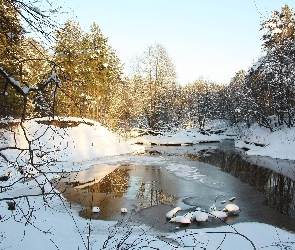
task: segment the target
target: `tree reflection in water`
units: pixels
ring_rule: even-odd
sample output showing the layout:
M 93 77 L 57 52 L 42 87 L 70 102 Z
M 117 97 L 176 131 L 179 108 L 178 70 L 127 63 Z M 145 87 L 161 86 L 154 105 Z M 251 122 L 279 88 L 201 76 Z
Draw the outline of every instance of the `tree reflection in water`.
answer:
M 118 168 L 114 170 L 114 171 L 107 175 L 101 180 L 97 183 L 92 184 L 82 188 L 82 190 L 86 190 L 87 192 L 94 193 L 99 193 L 114 194 L 116 198 L 117 197 L 122 197 L 126 192 L 129 187 L 129 181 L 130 177 L 127 169 L 122 168 Z
M 295 182 L 286 177 L 281 174 L 277 174 L 273 172 L 272 172 L 270 176 L 266 190 L 268 197 L 268 203 L 275 207 L 278 211 L 284 214 L 290 215 L 295 218 L 295 197 L 294 192 L 295 186 Z
M 136 192 L 136 198 L 139 200 L 136 205 L 137 209 L 140 210 L 154 205 L 165 204 L 172 205 L 170 204 L 175 204 L 178 199 L 176 196 L 166 194 L 163 190 L 157 190 L 153 182 L 141 182 L 139 189 Z
M 121 211 L 120 213 L 122 207 L 127 207 L 129 212 L 131 210 L 138 211 L 144 208 L 156 205 L 163 204 L 173 205 L 177 202 L 178 197 L 168 194 L 162 190 L 159 181 L 155 181 L 156 176 L 160 176 L 159 169 L 156 169 L 151 166 L 147 167 L 129 165 L 125 165 L 115 169 L 98 182 L 93 180 L 85 183 L 81 183 L 77 181 L 70 182 L 67 180 L 63 182 L 62 178 L 55 186 L 69 202 L 73 202 L 82 205 L 84 208 L 79 213 L 83 218 L 104 219 L 120 219 Z M 100 213 L 95 215 L 92 213 L 92 209 L 90 209 L 95 206 L 100 207 Z
M 241 153 L 230 150 L 223 150 L 217 149 L 209 152 L 201 152 L 197 155 L 188 155 L 189 158 L 210 164 L 221 168 L 221 170 L 234 176 L 240 180 L 249 184 L 261 192 L 266 195 L 266 203 L 281 213 L 286 214 L 295 218 L 295 181 L 281 174 L 247 161 Z

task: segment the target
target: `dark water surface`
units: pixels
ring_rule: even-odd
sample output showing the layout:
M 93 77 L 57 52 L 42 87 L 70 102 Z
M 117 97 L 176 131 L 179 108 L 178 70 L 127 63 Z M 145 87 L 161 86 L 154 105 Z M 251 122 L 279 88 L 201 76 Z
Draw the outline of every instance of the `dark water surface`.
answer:
M 87 184 L 61 181 L 57 187 L 62 192 L 68 201 L 77 203 L 83 206 L 79 212 L 80 217 L 105 220 L 115 220 L 121 223 L 136 224 L 145 224 L 158 231 L 168 232 L 173 230 L 177 227 L 192 228 L 213 227 L 241 222 L 260 222 L 269 224 L 295 232 L 294 203 L 294 181 L 279 173 L 256 166 L 253 162 L 254 158 L 246 162 L 242 152 L 233 151 L 232 142 L 228 141 L 220 144 L 200 145 L 185 147 L 155 147 L 147 149 L 147 154 L 154 154 L 150 157 L 165 157 L 164 162 L 146 166 L 131 164 L 120 166 L 97 183 L 91 183 Z M 178 224 L 170 223 L 165 219 L 165 214 L 175 206 L 181 206 L 180 215 L 200 207 L 207 210 L 214 202 L 217 195 L 216 207 L 220 210 L 225 206 L 219 202 L 225 200 L 229 203 L 229 198 L 236 197 L 235 203 L 242 209 L 239 216 L 229 217 L 224 221 L 212 218 L 206 222 L 200 223 L 194 222 L 185 227 Z M 101 213 L 92 214 L 91 206 L 100 206 Z M 177 171 L 165 168 L 170 165 L 181 167 Z M 127 208 L 129 213 L 123 215 L 120 211 L 122 207 Z M 91 171 L 99 171 L 99 165 L 91 166 Z
M 286 160 L 257 156 L 249 156 L 245 154 L 245 151 L 236 149 L 234 147 L 234 141 L 227 140 L 222 142 L 218 148 L 214 150 L 206 151 L 197 155 L 186 155 L 192 159 L 208 163 L 221 168 L 221 170 L 234 176 L 243 182 L 247 183 L 265 195 L 265 204 L 268 204 L 279 212 L 295 218 L 295 161 Z

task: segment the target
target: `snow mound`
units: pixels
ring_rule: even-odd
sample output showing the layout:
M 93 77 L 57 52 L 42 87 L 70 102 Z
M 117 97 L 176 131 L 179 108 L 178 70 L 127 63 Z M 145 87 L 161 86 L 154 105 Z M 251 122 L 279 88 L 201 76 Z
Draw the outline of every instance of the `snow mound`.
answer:
M 295 149 L 295 127 L 289 128 L 283 126 L 270 133 L 269 129 L 261 127 L 257 124 L 253 124 L 249 129 L 243 131 L 243 133 L 237 141 L 234 146 L 247 149 L 246 155 L 253 155 L 268 156 L 274 158 L 284 159 L 295 160 L 294 147 Z
M 91 120 L 69 117 L 71 118 L 59 118 L 57 123 L 52 122 L 48 123 L 48 119 L 34 119 L 27 121 L 23 124 L 23 130 L 19 124 L 11 131 L 2 129 L 2 133 L 6 140 L 5 146 L 15 147 L 25 149 L 29 149 L 29 144 L 26 137 L 31 141 L 31 146 L 35 153 L 35 159 L 41 164 L 51 162 L 51 172 L 53 167 L 62 167 L 65 171 L 69 167 L 76 163 L 88 161 L 104 157 L 132 153 L 133 151 L 130 145 L 117 135 L 113 133 L 99 123 Z M 24 153 L 21 158 L 17 157 L 21 150 L 13 149 L 8 149 L 2 152 L 7 158 L 12 160 L 19 159 L 19 166 L 25 166 L 29 155 Z

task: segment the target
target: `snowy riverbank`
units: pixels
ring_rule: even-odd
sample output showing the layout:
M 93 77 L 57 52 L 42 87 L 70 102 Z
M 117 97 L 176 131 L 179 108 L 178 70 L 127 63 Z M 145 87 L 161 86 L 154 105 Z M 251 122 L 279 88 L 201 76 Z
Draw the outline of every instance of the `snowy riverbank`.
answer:
M 235 139 L 235 146 L 247 150 L 246 154 L 250 155 L 267 156 L 274 158 L 283 159 L 295 160 L 295 127 L 291 128 L 284 127 L 277 128 L 273 133 L 268 129 L 255 124 L 249 128 L 245 127 L 234 127 L 230 128 L 226 127 L 226 123 L 219 122 L 206 128 L 203 132 L 196 128 L 185 129 L 172 133 L 168 133 L 164 135 L 159 135 L 155 136 L 151 135 L 144 135 L 139 137 L 135 137 L 132 141 L 132 143 L 137 143 L 145 145 L 188 145 L 205 142 L 217 142 L 227 138 Z

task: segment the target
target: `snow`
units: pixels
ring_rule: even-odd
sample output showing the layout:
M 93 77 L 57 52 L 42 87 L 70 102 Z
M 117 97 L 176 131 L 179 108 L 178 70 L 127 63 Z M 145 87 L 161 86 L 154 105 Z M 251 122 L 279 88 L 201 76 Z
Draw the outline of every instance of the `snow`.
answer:
M 95 213 L 99 213 L 100 212 L 100 208 L 95 206 L 95 207 L 92 208 L 92 212 Z
M 14 80 L 14 78 L 10 77 L 8 77 L 12 83 L 16 86 L 20 87 L 20 85 L 19 81 Z
M 225 206 L 225 210 L 229 212 L 239 211 L 239 207 L 237 205 L 233 204 L 228 204 Z
M 128 212 L 127 208 L 121 208 L 121 213 L 127 213 Z
M 200 211 L 195 211 L 193 215 L 193 219 L 194 219 L 199 222 L 207 221 L 208 219 L 208 213 Z
M 38 90 L 35 86 L 21 87 L 21 83 L 8 75 L 6 71 L 1 67 L 0 66 L 0 70 L 5 77 L 7 77 L 8 81 L 8 83 L 18 90 L 18 94 L 19 93 L 23 96 L 29 95 L 28 94 L 29 92 L 34 90 L 36 91 Z M 52 73 L 50 77 L 45 81 L 42 82 L 44 88 L 48 83 L 52 81 L 58 86 L 60 86 L 60 82 L 56 73 Z
M 272 132 L 267 128 L 261 127 L 256 124 L 247 129 L 243 128 L 243 133 L 240 138 L 236 138 L 235 145 L 236 147 L 248 149 L 246 153 L 248 155 L 268 156 L 273 158 L 295 160 L 295 127 L 290 128 L 282 127 L 273 132 Z M 144 145 L 149 145 L 153 144 L 158 145 L 191 145 L 204 142 L 216 142 L 221 141 L 225 137 L 222 135 L 210 134 L 208 135 L 200 133 L 198 129 L 193 128 L 186 130 L 180 130 L 175 133 L 168 133 L 162 136 L 160 135 L 157 136 L 147 135 L 136 137 L 131 140 L 132 143 L 140 143 Z M 236 133 L 241 129 L 235 128 L 232 133 Z
M 247 129 L 244 133 L 242 137 L 236 141 L 236 147 L 247 148 L 248 150 L 245 154 L 251 155 L 268 156 L 273 158 L 284 159 L 295 160 L 295 127 L 290 128 L 283 127 L 271 133 L 269 129 L 262 127 L 257 126 L 259 125 L 254 125 Z M 257 144 L 264 145 L 262 146 L 257 146 Z
M 29 140 L 32 140 L 32 146 L 34 150 L 40 150 L 47 151 L 50 152 L 39 158 L 40 162 L 49 161 L 53 161 L 49 167 L 51 171 L 68 171 L 82 169 L 73 165 L 78 164 L 103 157 L 125 154 L 133 152 L 133 150 L 131 146 L 121 138 L 112 133 L 98 123 L 85 119 L 81 120 L 74 118 L 59 118 L 60 121 L 84 122 L 75 127 L 64 128 L 60 128 L 53 125 L 48 126 L 43 124 L 39 124 L 34 120 L 29 120 L 24 123 L 26 134 Z M 28 143 L 24 136 L 24 132 L 21 127 L 17 127 L 15 134 L 11 132 L 7 132 L 3 135 L 7 138 L 7 142 L 9 146 L 15 146 L 21 148 L 28 148 Z M 11 160 L 16 159 L 21 150 L 11 149 L 1 153 Z M 24 155 L 18 162 L 26 167 L 27 163 L 26 163 L 28 155 Z M 84 123 L 88 123 L 93 125 L 88 125 Z M 42 119 L 37 120 L 42 122 Z
M 227 214 L 225 212 L 216 210 L 217 211 L 210 211 L 209 216 L 209 217 L 216 218 L 220 218 L 218 219 L 225 218 L 227 217 Z
M 79 206 L 68 202 L 56 190 L 52 190 L 49 180 L 53 178 L 61 178 L 60 171 L 80 171 L 78 178 L 81 182 L 93 179 L 98 180 L 114 169 L 107 169 L 112 164 L 134 161 L 147 166 L 153 162 L 166 160 L 162 157 L 131 156 L 132 152 L 137 148 L 131 142 L 140 141 L 145 143 L 170 144 L 178 143 L 182 144 L 199 143 L 203 141 L 217 141 L 222 140 L 223 136 L 212 136 L 200 134 L 197 129 L 183 130 L 163 136 L 145 136 L 141 138 L 134 138 L 128 143 L 95 121 L 85 120 L 77 126 L 64 128 L 38 123 L 34 120 L 26 121 L 24 131 L 18 125 L 15 129 L 16 133 L 1 130 L 0 136 L 1 140 L 0 147 L 15 146 L 23 149 L 28 147 L 28 143 L 24 138 L 24 132 L 31 141 L 36 154 L 36 159 L 43 164 L 41 172 L 28 163 L 29 156 L 26 152 L 15 149 L 0 150 L 2 154 L 10 160 L 17 160 L 18 165 L 22 166 L 28 177 L 27 181 L 19 182 L 20 175 L 11 164 L 0 168 L 0 175 L 5 174 L 11 169 L 12 176 L 7 183 L 0 183 L 1 187 L 16 182 L 13 190 L 5 190 L 0 193 L 0 239 L 1 249 L 116 249 L 223 249 L 253 249 L 253 244 L 257 249 L 266 248 L 275 249 L 294 248 L 295 234 L 266 224 L 251 222 L 212 228 L 178 230 L 170 233 L 158 235 L 146 225 L 128 224 L 124 226 L 119 224 L 115 221 L 85 220 L 78 215 Z M 294 148 L 295 129 L 284 128 L 271 133 L 267 130 L 257 126 L 251 128 L 244 133 L 244 137 L 237 139 L 237 146 L 250 148 L 246 153 L 280 157 L 290 159 L 295 159 Z M 167 169 L 179 174 L 183 173 L 189 178 L 200 178 L 197 169 L 181 164 L 170 164 Z M 190 223 L 193 218 L 200 222 L 208 220 L 208 213 L 197 211 L 186 216 L 181 216 L 177 219 L 181 223 Z M 10 198 L 24 195 L 32 195 L 27 199 L 15 199 L 16 207 L 23 210 L 8 210 L 6 200 Z M 94 165 L 102 166 L 100 172 L 93 171 L 89 177 L 82 171 Z M 79 118 L 58 118 L 62 121 L 82 122 Z M 221 211 L 212 211 L 216 217 L 223 217 L 225 213 Z M 37 176 L 35 181 L 28 178 L 32 176 Z M 37 195 L 42 192 L 46 193 L 45 197 Z M 190 176 L 193 169 L 197 176 Z M 264 148 L 253 143 L 264 144 Z M 43 151 L 49 154 L 37 155 Z M 246 139 L 248 144 L 242 144 Z
M 36 89 L 33 87 L 25 87 L 23 88 L 22 89 L 24 94 L 27 95 L 32 89 Z
M 218 228 L 210 229 L 188 230 L 179 231 L 170 237 L 173 240 L 177 241 L 181 247 L 185 247 L 185 249 L 206 249 L 210 250 L 221 249 L 239 249 L 243 250 L 254 249 L 253 244 L 258 249 L 266 248 L 267 249 L 282 249 L 284 245 L 286 248 L 291 249 L 295 246 L 291 242 L 295 235 L 280 229 L 277 229 L 265 224 L 255 223 L 239 223 L 241 224 L 236 224 L 234 228 L 227 226 L 223 226 Z M 248 240 L 243 237 L 243 235 L 247 236 Z M 190 248 L 184 246 L 191 246 Z
M 163 136 L 162 135 L 154 136 L 150 135 L 146 135 L 139 137 L 135 138 L 130 142 L 135 143 L 141 143 L 147 145 L 153 144 L 160 145 L 189 145 L 196 144 L 202 142 L 217 142 L 221 140 L 220 136 L 210 134 L 206 135 L 200 133 L 198 129 L 192 129 L 184 130 L 185 129 L 177 131 L 177 133 L 168 133 Z
M 166 218 L 170 218 L 170 219 L 180 210 L 182 209 L 179 207 L 177 207 L 175 208 L 170 211 L 166 213 Z
M 186 217 L 182 216 L 176 216 L 172 218 L 171 219 L 169 222 L 180 223 L 185 223 L 183 224 L 191 223 L 190 219 Z

